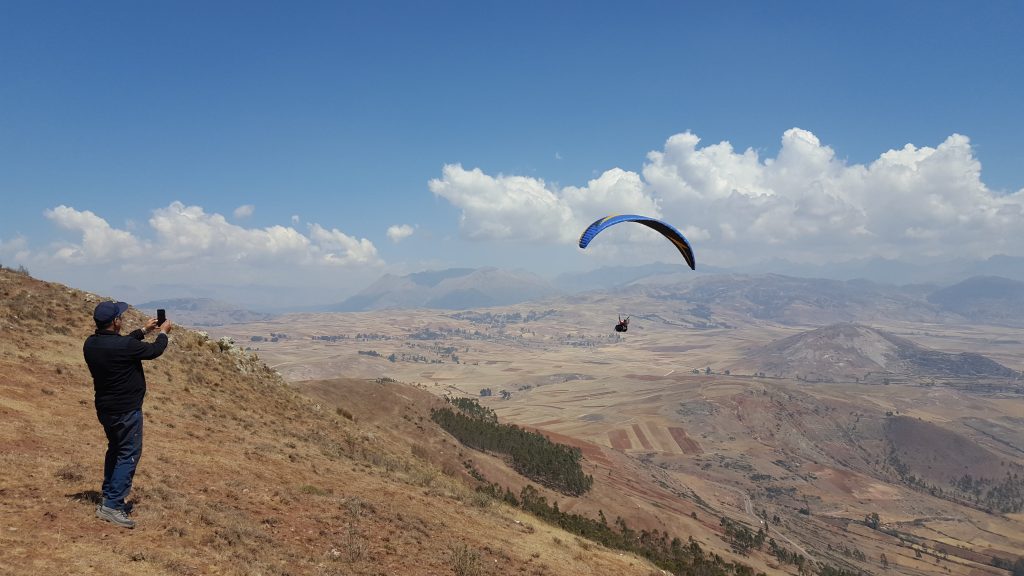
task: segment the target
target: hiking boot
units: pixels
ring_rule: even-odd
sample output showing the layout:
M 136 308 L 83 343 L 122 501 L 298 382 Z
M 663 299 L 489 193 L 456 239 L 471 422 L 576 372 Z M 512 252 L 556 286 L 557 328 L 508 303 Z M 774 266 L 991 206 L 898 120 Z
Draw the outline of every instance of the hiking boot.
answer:
M 118 526 L 131 529 L 135 527 L 135 522 L 129 518 L 125 511 L 107 507 L 100 504 L 96 509 L 96 516 L 101 519 L 108 521 Z

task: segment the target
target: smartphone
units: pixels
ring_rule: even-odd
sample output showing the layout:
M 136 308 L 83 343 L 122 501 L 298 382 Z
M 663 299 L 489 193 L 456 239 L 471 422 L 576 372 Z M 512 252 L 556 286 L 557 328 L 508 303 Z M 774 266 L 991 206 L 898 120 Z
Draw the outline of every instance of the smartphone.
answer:
M 157 325 L 160 326 L 166 321 L 166 314 L 165 309 L 158 309 L 157 312 Z

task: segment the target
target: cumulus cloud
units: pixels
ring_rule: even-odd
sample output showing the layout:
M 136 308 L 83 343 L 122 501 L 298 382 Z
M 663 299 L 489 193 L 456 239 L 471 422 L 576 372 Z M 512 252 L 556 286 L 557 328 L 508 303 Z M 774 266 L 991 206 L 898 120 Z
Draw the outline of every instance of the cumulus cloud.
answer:
M 414 229 L 411 225 L 403 224 L 401 225 L 393 225 L 388 228 L 386 233 L 388 237 L 392 242 L 397 243 L 410 236 L 414 233 Z
M 239 220 L 244 219 L 251 217 L 255 210 L 255 206 L 251 204 L 246 204 L 238 207 L 233 212 L 235 219 Z
M 518 176 L 489 176 L 478 169 L 466 170 L 460 165 L 445 165 L 442 178 L 431 180 L 428 185 L 431 191 L 461 209 L 460 226 L 463 233 L 473 239 L 489 239 L 558 242 L 576 241 L 583 227 L 598 217 L 613 213 L 639 213 L 657 216 L 660 212 L 657 202 L 645 189 L 638 174 L 617 169 L 609 170 L 583 187 L 557 188 L 540 179 Z
M 46 217 L 60 227 L 81 234 L 81 243 L 66 243 L 57 247 L 53 257 L 66 262 L 76 263 L 100 262 L 111 258 L 136 257 L 142 253 L 143 244 L 128 231 L 113 228 L 106 221 L 90 211 L 79 211 L 64 204 L 44 212 Z
M 0 265 L 11 266 L 14 264 L 25 264 L 31 256 L 31 252 L 28 245 L 27 239 L 22 236 L 18 236 L 7 240 L 0 238 Z
M 935 147 L 909 145 L 885 152 L 868 164 L 848 164 L 810 131 L 794 128 L 783 133 L 780 150 L 774 158 L 763 158 L 753 148 L 737 152 L 728 141 L 702 146 L 699 136 L 689 132 L 671 136 L 662 149 L 649 153 L 640 174 L 613 167 L 582 187 L 555 187 L 539 179 L 507 175 L 490 176 L 477 169 L 467 170 L 458 165 L 444 166 L 441 178 L 429 181 L 430 190 L 461 210 L 460 224 L 463 235 L 475 239 L 574 242 L 588 222 L 606 214 L 631 212 L 666 218 L 686 233 L 700 254 L 712 255 L 726 265 L 776 256 L 801 261 L 831 261 L 860 257 L 911 258 L 956 253 L 977 258 L 1000 253 L 1024 256 L 1024 190 L 1008 195 L 991 192 L 981 180 L 981 167 L 967 137 L 955 133 Z M 650 235 L 623 233 L 629 239 L 655 241 Z
M 290 226 L 277 225 L 263 228 L 248 228 L 230 223 L 220 214 L 206 212 L 202 207 L 173 202 L 168 206 L 154 210 L 148 222 L 152 238 L 144 239 L 130 232 L 113 228 L 106 220 L 90 211 L 81 211 L 64 205 L 45 211 L 46 217 L 61 227 L 80 234 L 80 241 L 55 245 L 49 257 L 61 262 L 77 264 L 119 264 L 138 267 L 180 265 L 198 273 L 202 270 L 266 272 L 297 267 L 326 268 L 345 266 L 373 266 L 381 264 L 376 248 L 370 240 L 352 237 L 335 228 L 328 229 L 318 224 L 310 224 L 305 234 Z M 5 252 L 13 251 L 14 245 L 10 241 L 4 245 Z
M 326 229 L 317 224 L 311 224 L 311 238 L 316 242 L 320 257 L 326 263 L 339 265 L 358 264 L 373 264 L 379 262 L 376 247 L 367 239 L 358 239 L 347 235 L 336 229 Z

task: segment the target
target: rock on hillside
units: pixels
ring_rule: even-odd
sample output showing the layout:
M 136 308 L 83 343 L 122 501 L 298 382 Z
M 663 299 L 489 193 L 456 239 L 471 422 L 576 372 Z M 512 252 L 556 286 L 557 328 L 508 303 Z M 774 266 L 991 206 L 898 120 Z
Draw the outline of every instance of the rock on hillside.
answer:
M 460 481 L 461 468 L 445 472 L 379 426 L 363 425 L 358 409 L 328 409 L 289 386 L 253 356 L 212 343 L 197 333 L 177 328 L 163 357 L 147 362 L 146 445 L 132 495 L 138 527 L 129 532 L 94 518 L 106 442 L 92 407 L 92 385 L 81 355 L 82 340 L 92 331 L 91 313 L 98 296 L 0 269 L 0 505 L 0 573 L 13 576 L 48 574 L 130 574 L 138 576 L 173 574 L 522 574 L 651 574 L 655 568 L 645 561 L 586 543 L 515 509 L 495 504 Z M 126 313 L 129 328 L 141 325 L 144 314 L 134 309 Z
M 912 376 L 954 378 L 980 377 L 997 378 L 1011 378 L 1017 376 L 1016 372 L 982 355 L 970 353 L 953 354 L 929 349 L 881 330 L 858 324 L 841 323 L 797 334 L 754 349 L 744 357 L 742 364 L 755 372 L 762 372 L 770 376 L 797 377 L 812 381 L 878 381 L 887 376 Z

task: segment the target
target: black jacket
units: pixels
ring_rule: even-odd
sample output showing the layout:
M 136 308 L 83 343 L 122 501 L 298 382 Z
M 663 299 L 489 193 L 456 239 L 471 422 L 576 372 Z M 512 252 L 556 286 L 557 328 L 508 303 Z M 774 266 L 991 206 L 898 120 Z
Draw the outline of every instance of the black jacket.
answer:
M 94 380 L 96 410 L 98 414 L 120 414 L 141 409 L 146 390 L 146 383 L 141 361 L 157 358 L 165 351 L 168 341 L 166 334 L 160 333 L 153 343 L 143 341 L 145 334 L 141 328 L 124 337 L 111 331 L 98 330 L 86 339 L 83 349 L 85 359 Z

